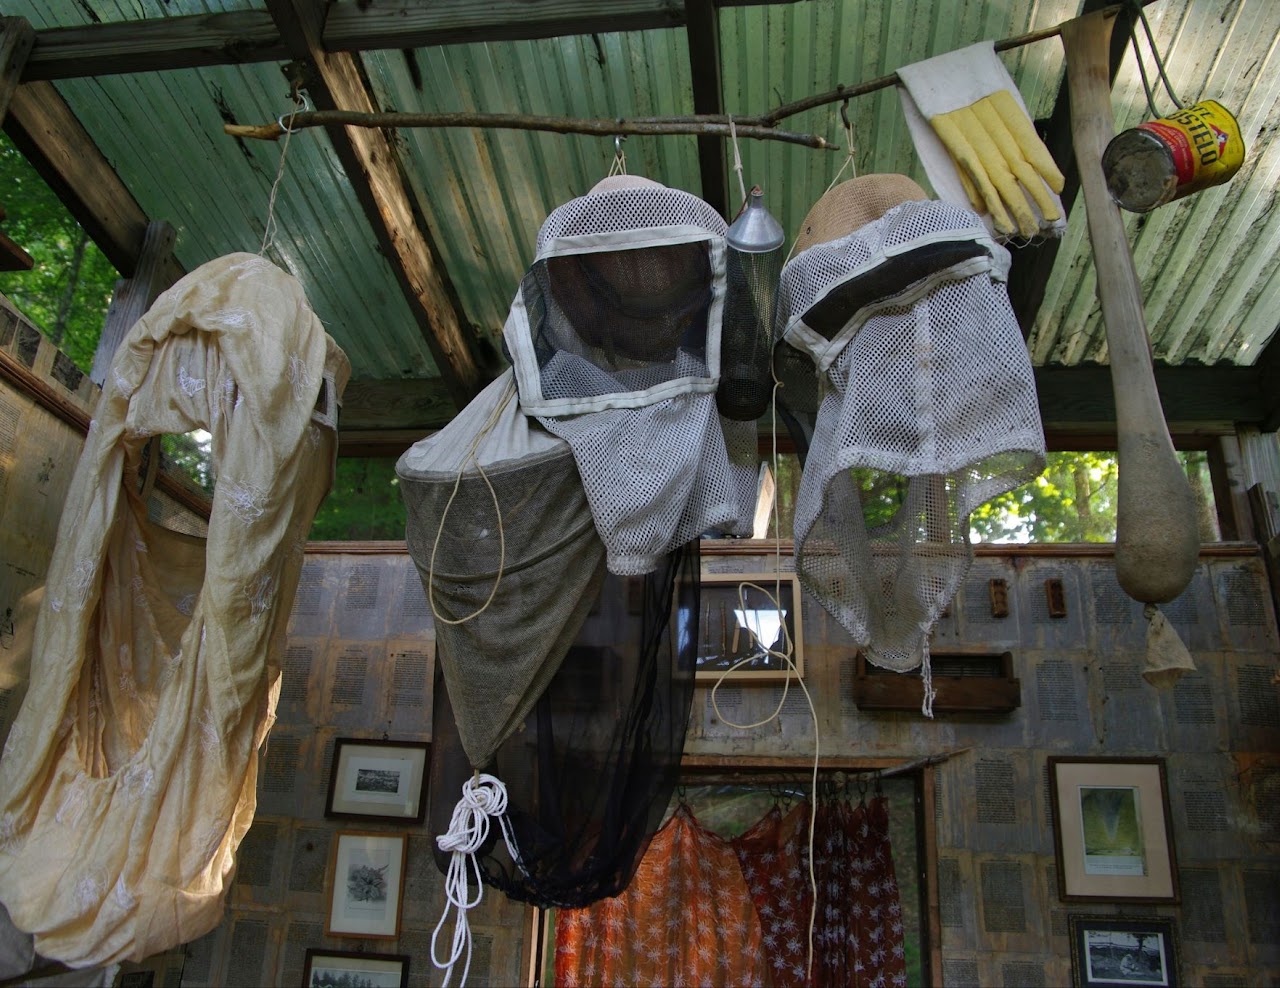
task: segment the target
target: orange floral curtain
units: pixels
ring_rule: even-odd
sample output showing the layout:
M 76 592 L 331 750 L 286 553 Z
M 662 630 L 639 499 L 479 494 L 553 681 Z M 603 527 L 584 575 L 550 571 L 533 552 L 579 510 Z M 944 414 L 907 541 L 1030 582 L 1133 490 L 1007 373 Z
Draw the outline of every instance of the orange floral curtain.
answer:
M 586 909 L 560 910 L 556 922 L 555 984 L 564 986 L 613 985 L 657 986 L 728 985 L 767 985 L 759 921 L 733 849 L 728 842 L 702 827 L 683 803 L 654 837 L 629 887 L 618 897 L 600 900 Z

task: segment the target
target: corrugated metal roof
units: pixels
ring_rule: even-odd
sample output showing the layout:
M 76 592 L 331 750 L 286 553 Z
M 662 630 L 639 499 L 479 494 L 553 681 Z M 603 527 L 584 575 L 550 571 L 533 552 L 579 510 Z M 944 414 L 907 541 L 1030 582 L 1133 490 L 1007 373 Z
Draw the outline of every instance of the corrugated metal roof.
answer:
M 1248 150 L 1245 166 L 1230 184 L 1127 220 L 1142 281 L 1155 356 L 1173 363 L 1193 361 L 1251 364 L 1276 330 L 1280 298 L 1280 218 L 1274 209 L 1280 154 L 1274 136 L 1280 115 L 1280 4 L 1270 0 L 1159 0 L 1146 10 L 1182 98 L 1214 97 L 1238 111 Z M 257 249 L 281 144 L 235 141 L 221 134 L 222 121 L 265 122 L 287 110 L 286 87 L 277 64 L 260 64 L 62 81 L 58 87 L 148 213 L 179 228 L 177 254 L 188 269 L 224 251 Z M 397 133 L 408 185 L 460 299 L 462 320 L 495 341 L 545 214 L 605 176 L 614 150 L 609 139 L 509 131 L 405 129 Z M 1079 12 L 1080 0 L 956 0 L 801 0 L 719 9 L 723 106 L 734 115 L 752 115 L 805 96 L 880 76 L 902 65 L 986 38 L 1003 38 L 1060 23 Z M 579 118 L 688 115 L 694 112 L 687 32 L 671 29 L 363 53 L 362 61 L 376 99 L 384 109 L 531 113 Z M 279 258 L 302 280 L 318 312 L 364 378 L 432 377 L 439 372 L 324 132 L 312 129 L 293 138 L 277 205 Z M 1082 203 L 1077 203 L 1028 344 L 1036 364 L 1106 360 Z M 743 140 L 745 184 L 763 184 L 770 206 L 791 235 L 839 170 L 845 155 Z M 260 3 L 181 0 L 0 0 L 4 14 L 25 16 L 38 28 L 110 21 L 265 8 Z M 907 134 L 896 93 L 889 88 L 851 101 L 857 171 L 899 171 L 928 186 Z M 694 137 L 632 137 L 624 144 L 630 171 L 693 191 L 701 190 Z M 1002 54 L 1034 117 L 1048 117 L 1064 75 L 1061 43 L 1052 38 Z M 1144 119 L 1145 101 L 1131 52 L 1117 77 L 1113 102 L 1119 127 Z M 784 128 L 814 132 L 843 143 L 838 103 L 786 120 Z M 730 171 L 729 202 L 738 202 L 737 182 Z
M 555 206 L 584 193 L 607 174 L 616 149 L 611 139 L 521 131 L 408 129 L 401 131 L 409 182 L 472 324 L 482 332 L 499 337 L 514 292 L 533 257 L 536 234 L 544 218 Z M 596 119 L 639 116 L 671 116 L 692 114 L 687 44 L 683 31 L 653 31 L 500 43 L 458 45 L 404 52 L 365 53 L 363 60 L 379 104 L 402 111 L 509 113 Z M 676 187 L 697 190 L 699 179 L 695 137 L 636 138 L 623 142 L 628 170 Z
M 1280 81 L 1280 4 L 1262 0 L 1162 2 L 1147 8 L 1148 19 L 1179 96 L 1188 104 L 1202 98 L 1215 98 L 1237 114 L 1246 147 L 1246 159 L 1240 172 L 1227 184 L 1126 219 L 1136 265 L 1143 284 L 1146 315 L 1155 357 L 1176 364 L 1191 361 L 1251 365 L 1277 328 L 1280 285 L 1280 218 L 1273 209 L 1280 170 L 1280 146 L 1275 139 Z M 1078 203 L 1029 343 L 1036 364 L 1106 360 L 1105 336 L 1095 295 L 1096 278 L 1089 252 L 1082 204 Z M 1132 126 L 1150 117 L 1132 46 L 1112 89 L 1117 129 Z M 1162 91 L 1155 104 L 1166 114 L 1174 107 Z M 1148 77 L 1154 77 L 1153 65 L 1147 58 Z

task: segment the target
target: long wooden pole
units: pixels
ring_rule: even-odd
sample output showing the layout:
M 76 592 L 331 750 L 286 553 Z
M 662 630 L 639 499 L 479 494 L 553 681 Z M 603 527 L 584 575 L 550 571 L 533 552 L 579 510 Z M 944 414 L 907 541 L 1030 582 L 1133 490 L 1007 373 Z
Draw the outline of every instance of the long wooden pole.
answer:
M 1115 402 L 1119 469 L 1115 562 L 1118 582 L 1130 597 L 1148 603 L 1168 601 L 1180 594 L 1190 582 L 1199 554 L 1196 503 L 1186 475 L 1175 454 L 1156 388 L 1140 285 L 1119 209 L 1110 197 L 1101 165 L 1102 152 L 1114 134 L 1108 63 L 1112 19 L 1103 10 L 1066 23 L 1061 31 L 1066 57 L 1074 149 L 1079 170 L 1105 328 Z

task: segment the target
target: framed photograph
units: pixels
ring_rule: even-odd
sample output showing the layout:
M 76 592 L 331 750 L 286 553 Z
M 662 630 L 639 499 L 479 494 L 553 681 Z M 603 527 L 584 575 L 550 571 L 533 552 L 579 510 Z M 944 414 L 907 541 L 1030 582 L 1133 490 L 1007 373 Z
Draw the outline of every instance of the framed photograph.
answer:
M 407 843 L 407 835 L 346 831 L 337 833 L 333 846 L 331 900 L 325 935 L 393 939 L 399 936 Z
M 788 640 L 792 646 L 791 658 L 799 675 L 804 675 L 800 584 L 796 574 L 749 573 L 745 574 L 704 574 L 700 580 L 701 607 L 697 661 L 695 679 L 715 682 L 724 672 L 724 679 L 734 681 L 778 682 L 788 677 L 789 666 L 777 653 L 785 652 Z
M 337 738 L 335 743 L 325 816 L 339 818 L 360 818 L 393 822 L 421 823 L 425 817 L 426 803 L 424 789 L 430 744 L 426 742 L 373 740 L 352 738 Z
M 1179 958 L 1173 919 L 1166 917 L 1154 917 L 1135 920 L 1109 916 L 1069 915 L 1069 926 L 1074 984 L 1078 988 L 1103 988 L 1107 986 L 1158 986 L 1162 988 L 1176 988 L 1179 984 Z
M 1060 897 L 1065 901 L 1131 901 L 1173 904 L 1180 901 L 1164 761 L 1156 758 L 1049 757 L 1048 764 L 1056 844 L 1055 851 Z
M 308 948 L 305 955 L 303 988 L 408 988 L 409 955 L 368 953 Z

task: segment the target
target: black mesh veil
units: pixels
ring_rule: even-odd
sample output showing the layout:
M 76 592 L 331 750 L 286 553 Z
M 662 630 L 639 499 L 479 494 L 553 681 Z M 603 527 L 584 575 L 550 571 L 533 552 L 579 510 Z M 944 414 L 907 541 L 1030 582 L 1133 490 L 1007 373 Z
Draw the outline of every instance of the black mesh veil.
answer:
M 665 556 L 655 571 L 638 577 L 607 576 L 597 599 L 562 664 L 519 729 L 501 744 L 486 771 L 505 782 L 508 794 L 507 819 L 522 861 L 516 866 L 496 828 L 476 857 L 485 882 L 513 898 L 542 906 L 581 907 L 625 889 L 665 811 L 677 779 L 691 705 L 698 634 L 699 552 L 696 541 Z M 473 770 L 463 749 L 442 675 L 436 674 L 430 785 L 430 832 L 436 834 L 446 831 L 457 794 Z M 448 854 L 436 850 L 440 870 L 448 868 Z

